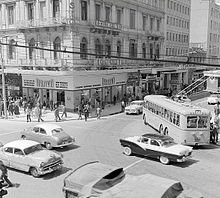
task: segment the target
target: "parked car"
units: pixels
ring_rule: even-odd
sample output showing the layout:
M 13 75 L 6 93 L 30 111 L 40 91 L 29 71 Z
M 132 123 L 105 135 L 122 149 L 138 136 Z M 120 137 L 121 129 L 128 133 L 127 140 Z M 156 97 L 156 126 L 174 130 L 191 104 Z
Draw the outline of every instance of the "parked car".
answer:
M 0 159 L 3 163 L 5 166 L 26 172 L 28 172 L 35 177 L 49 173 L 62 168 L 63 161 L 62 159 L 62 155 L 58 153 L 53 151 L 49 151 L 45 149 L 37 142 L 29 140 L 18 140 L 7 143 L 0 148 Z
M 211 95 L 207 98 L 207 101 L 209 105 L 213 105 L 219 103 L 220 105 L 220 93 L 218 97 L 218 94 L 213 94 Z
M 44 124 L 39 124 L 31 128 L 29 128 L 21 132 L 21 137 L 22 139 L 26 139 L 36 141 L 40 143 L 46 147 L 47 149 L 51 149 L 54 147 L 63 147 L 68 146 L 74 144 L 75 140 L 76 139 L 72 137 L 65 132 L 60 126 L 54 124 L 42 123 Z
M 100 163 L 101 162 L 90 162 L 82 165 L 77 168 L 64 178 L 64 183 L 63 187 L 64 197 L 67 198 L 99 197 L 102 198 L 132 198 L 136 197 L 163 198 L 176 198 L 180 196 L 184 191 L 182 184 L 178 181 L 173 180 L 157 176 L 151 174 L 147 174 L 136 176 L 125 174 L 124 169 L 122 168 Z M 189 192 L 184 193 L 184 197 L 202 198 L 197 194 Z M 183 198 L 183 196 L 180 197 Z
M 143 107 L 144 101 L 142 100 L 135 100 L 137 101 L 132 101 L 129 106 L 128 105 L 125 109 L 125 113 L 128 114 L 139 114 L 143 112 Z
M 179 162 L 183 162 L 190 158 L 192 153 L 192 147 L 186 146 L 179 144 L 175 143 L 173 139 L 171 137 L 163 135 L 157 134 L 145 134 L 141 136 L 137 136 L 129 137 L 124 139 L 120 139 L 120 142 L 123 147 L 124 154 L 129 156 L 133 154 L 142 155 L 147 157 L 158 158 L 162 164 L 169 164 L 170 161 Z

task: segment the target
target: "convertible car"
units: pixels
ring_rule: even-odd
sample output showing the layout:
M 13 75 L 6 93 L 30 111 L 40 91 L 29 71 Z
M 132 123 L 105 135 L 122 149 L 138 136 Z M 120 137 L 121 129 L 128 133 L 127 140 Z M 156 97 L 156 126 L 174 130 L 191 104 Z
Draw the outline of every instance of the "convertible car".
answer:
M 178 162 L 183 162 L 190 158 L 192 153 L 192 147 L 182 145 L 175 143 L 173 139 L 171 137 L 157 134 L 145 134 L 141 136 L 139 136 L 129 137 L 124 139 L 120 139 L 120 142 L 124 149 L 124 154 L 129 156 L 129 155 L 133 154 L 142 155 L 147 157 L 158 158 L 162 164 L 168 164 L 171 162 L 169 161 Z
M 13 141 L 6 144 L 0 148 L 0 159 L 3 163 L 5 166 L 26 172 L 28 172 L 35 177 L 49 173 L 62 168 L 63 161 L 62 159 L 62 155 L 56 152 L 50 151 L 43 148 L 42 147 L 38 142 L 27 140 L 15 140 L 17 141 Z
M 21 132 L 21 137 L 22 139 L 26 139 L 36 141 L 40 143 L 46 147 L 47 149 L 51 149 L 54 147 L 63 147 L 71 145 L 75 142 L 75 138 L 73 138 L 64 131 L 60 126 L 53 124 L 43 123 L 45 124 L 39 124 L 37 125 L 32 128 L 25 129 L 25 130 Z

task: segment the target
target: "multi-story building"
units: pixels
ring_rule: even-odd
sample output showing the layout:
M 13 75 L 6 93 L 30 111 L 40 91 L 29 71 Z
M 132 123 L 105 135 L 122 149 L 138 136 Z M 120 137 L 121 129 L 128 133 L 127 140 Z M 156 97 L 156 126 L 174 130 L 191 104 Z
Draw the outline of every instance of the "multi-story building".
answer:
M 71 108 L 78 105 L 82 98 L 91 98 L 94 105 L 99 100 L 106 102 L 111 102 L 116 95 L 118 100 L 122 98 L 126 92 L 137 95 L 139 94 L 140 81 L 140 74 L 151 74 L 151 65 L 145 61 L 139 62 L 132 60 L 135 58 L 158 58 L 163 54 L 164 30 L 164 12 L 165 4 L 164 0 L 124 0 L 118 1 L 106 0 L 20 0 L 1 0 L 0 5 L 0 40 L 8 45 L 2 45 L 2 54 L 6 68 L 12 67 L 19 68 L 22 75 L 23 95 L 27 97 L 38 95 L 41 97 L 41 101 L 65 102 L 67 107 Z M 120 57 L 126 57 L 127 59 L 123 59 Z M 144 83 L 149 86 L 150 83 Z M 143 84 L 145 80 L 141 80 Z
M 204 50 L 207 51 L 207 62 L 212 63 L 217 63 L 218 60 L 215 58 L 220 58 L 220 7 L 216 2 L 215 0 L 193 0 L 191 10 L 192 8 L 191 23 L 191 35 L 190 42 L 193 43 L 205 43 Z
M 165 40 L 164 44 L 165 52 L 165 59 L 172 60 L 180 60 L 184 61 L 187 59 L 189 47 L 190 23 L 190 12 L 191 0 L 166 0 L 165 7 Z M 182 65 L 175 63 L 174 64 L 170 63 L 166 64 L 167 65 L 171 65 L 171 64 L 175 67 L 180 69 L 172 71 L 166 71 L 162 73 L 162 77 L 164 80 L 163 84 L 165 88 L 169 88 L 177 91 L 181 89 L 183 85 L 188 84 L 188 69 L 182 67 Z

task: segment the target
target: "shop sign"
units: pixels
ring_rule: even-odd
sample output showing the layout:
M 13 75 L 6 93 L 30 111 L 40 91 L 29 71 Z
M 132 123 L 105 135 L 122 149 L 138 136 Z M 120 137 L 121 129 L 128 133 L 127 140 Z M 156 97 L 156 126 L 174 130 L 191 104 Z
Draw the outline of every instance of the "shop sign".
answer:
M 110 86 L 115 84 L 115 77 L 111 77 L 113 78 L 107 78 L 109 79 L 103 78 L 102 79 L 102 86 Z
M 131 72 L 133 73 L 128 73 L 127 84 L 133 83 L 139 81 L 139 73 L 137 72 Z
M 98 20 L 94 22 L 94 25 L 100 27 L 104 28 L 108 28 L 112 29 L 121 30 L 122 29 L 122 25 L 121 24 L 113 23 L 105 21 L 100 21 Z
M 37 78 L 36 81 L 36 85 L 37 87 L 46 88 L 53 88 L 54 86 L 54 80 L 53 79 L 49 80 L 41 80 Z

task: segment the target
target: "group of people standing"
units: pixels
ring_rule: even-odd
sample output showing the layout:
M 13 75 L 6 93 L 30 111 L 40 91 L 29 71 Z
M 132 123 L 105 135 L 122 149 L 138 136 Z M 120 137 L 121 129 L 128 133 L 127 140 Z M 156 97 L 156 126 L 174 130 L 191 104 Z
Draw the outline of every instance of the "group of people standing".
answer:
M 220 116 L 219 112 L 215 111 L 214 113 L 215 113 L 210 122 L 210 142 L 214 144 L 217 144 L 219 140 L 218 137 L 218 136 L 220 133 Z

